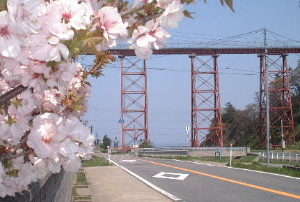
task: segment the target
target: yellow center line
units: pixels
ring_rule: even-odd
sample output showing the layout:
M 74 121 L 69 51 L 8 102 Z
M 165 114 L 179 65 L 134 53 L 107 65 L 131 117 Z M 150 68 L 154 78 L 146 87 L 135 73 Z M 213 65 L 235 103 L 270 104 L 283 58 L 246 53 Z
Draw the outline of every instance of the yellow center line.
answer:
M 153 164 L 159 165 L 172 168 L 193 173 L 200 175 L 209 177 L 225 181 L 253 188 L 269 192 L 285 196 L 297 199 L 300 199 L 300 195 L 298 195 L 286 192 L 268 188 L 251 184 L 239 181 L 226 178 L 218 176 L 205 173 L 197 171 L 184 168 L 170 165 L 166 164 L 143 159 L 137 159 L 139 160 Z

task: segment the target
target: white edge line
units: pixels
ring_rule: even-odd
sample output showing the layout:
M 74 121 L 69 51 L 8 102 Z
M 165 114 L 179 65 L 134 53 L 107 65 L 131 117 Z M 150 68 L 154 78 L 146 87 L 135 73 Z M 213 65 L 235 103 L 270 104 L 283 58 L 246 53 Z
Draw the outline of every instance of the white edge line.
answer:
M 136 174 L 124 167 L 120 165 L 112 160 L 110 161 L 112 162 L 116 165 L 124 170 L 130 174 L 144 183 L 153 189 L 157 191 L 167 197 L 174 201 L 181 201 L 183 200 L 179 198 L 164 190 L 160 188 L 143 178 Z
M 254 170 L 243 168 L 231 167 L 227 166 L 217 165 L 210 164 L 199 162 L 193 162 L 191 163 L 197 164 L 210 166 L 215 167 L 221 167 L 231 169 L 242 170 L 251 172 L 255 172 L 258 173 L 271 175 L 283 177 L 293 179 L 300 180 L 300 178 L 291 176 L 285 175 L 274 173 L 267 172 L 263 171 Z
M 300 178 L 291 176 L 284 175 L 275 173 L 271 173 L 262 171 L 254 170 L 243 168 L 229 167 L 223 166 L 221 167 L 225 167 L 231 169 L 242 170 L 246 171 L 255 172 L 259 173 L 272 175 L 277 176 L 288 178 L 293 179 L 300 180 Z

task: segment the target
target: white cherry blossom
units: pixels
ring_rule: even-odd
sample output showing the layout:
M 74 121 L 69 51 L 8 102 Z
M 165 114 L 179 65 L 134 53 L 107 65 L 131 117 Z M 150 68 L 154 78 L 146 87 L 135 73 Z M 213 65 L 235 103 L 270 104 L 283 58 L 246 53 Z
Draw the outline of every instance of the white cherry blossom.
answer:
M 93 30 L 94 29 L 98 28 L 103 29 L 103 37 L 107 40 L 101 43 L 100 43 L 95 47 L 99 50 L 103 50 L 116 46 L 116 39 L 119 37 L 123 37 L 123 38 L 127 36 L 127 29 L 128 23 L 123 23 L 122 19 L 119 13 L 118 12 L 117 8 L 115 8 L 107 6 L 100 9 L 96 15 L 94 20 L 96 21 L 96 25 L 95 23 Z
M 89 47 L 94 53 L 107 54 L 106 50 L 115 47 L 120 40 L 129 40 L 137 55 L 142 58 L 150 58 L 153 49 L 158 49 L 164 46 L 167 39 L 171 36 L 164 28 L 176 27 L 183 14 L 184 8 L 179 0 L 136 0 L 133 5 L 126 5 L 121 9 L 107 0 L 6 0 L 8 9 L 0 11 L 0 96 L 21 85 L 27 89 L 7 102 L 0 110 L 0 159 L 9 157 L 9 165 L 0 161 L 0 197 L 11 196 L 28 188 L 29 184 L 37 179 L 37 172 L 41 170 L 59 173 L 62 167 L 67 171 L 75 172 L 81 167 L 81 159 L 90 158 L 93 152 L 94 135 L 80 121 L 88 108 L 88 99 L 91 93 L 91 87 L 87 80 L 90 73 L 74 60 L 78 54 L 85 53 Z M 159 7 L 165 11 L 156 15 L 139 19 L 134 8 L 151 2 L 154 7 Z
M 165 10 L 162 15 L 159 19 L 161 21 L 161 25 L 166 27 L 169 28 L 176 28 L 181 20 L 182 20 L 184 16 L 183 12 L 185 9 L 185 8 L 180 2 L 180 0 L 171 0 L 173 1 L 168 1 L 168 4 L 163 4 L 164 3 L 163 1 L 159 1 L 160 3 L 158 4 L 162 4 L 165 6 Z
M 165 44 L 165 40 L 170 37 L 172 36 L 160 26 L 159 28 L 159 24 L 153 20 L 149 20 L 145 25 L 146 26 L 138 26 L 134 31 L 132 35 L 132 39 L 128 42 L 133 43 L 135 44 L 131 47 L 135 49 L 135 53 L 140 57 L 145 59 L 150 57 L 152 53 L 152 48 L 158 49 L 164 46 Z
M 5 57 L 9 57 L 16 58 L 19 54 L 21 50 L 21 41 L 19 37 L 15 35 L 16 27 L 17 25 L 13 22 L 11 21 L 7 12 L 8 11 L 1 11 L 0 14 L 0 54 Z

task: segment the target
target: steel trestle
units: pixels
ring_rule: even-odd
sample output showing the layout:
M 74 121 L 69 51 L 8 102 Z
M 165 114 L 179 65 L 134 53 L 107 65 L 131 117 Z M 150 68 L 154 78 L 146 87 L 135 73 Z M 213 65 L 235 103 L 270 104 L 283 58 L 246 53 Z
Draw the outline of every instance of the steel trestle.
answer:
M 148 113 L 148 60 L 142 60 L 132 57 L 128 57 L 118 56 L 121 60 L 121 114 L 123 122 L 122 125 L 122 146 L 123 148 L 135 146 L 139 145 L 141 141 L 149 141 Z
M 224 146 L 224 142 L 222 126 L 222 111 L 220 97 L 218 61 L 218 55 L 208 56 L 201 56 L 191 55 L 190 58 L 191 58 L 192 78 L 192 113 L 191 117 L 192 127 L 192 146 L 195 147 L 207 145 L 212 146 Z
M 282 139 L 281 135 L 283 135 L 283 139 L 286 141 L 287 145 L 292 145 L 296 142 L 294 131 L 294 125 L 292 105 L 292 99 L 290 83 L 290 73 L 287 61 L 287 54 L 269 56 L 271 55 L 259 55 L 260 59 L 260 67 L 261 73 L 260 80 L 260 108 L 261 134 L 260 139 L 262 148 L 266 147 L 266 93 L 268 89 L 269 94 L 270 116 L 270 146 L 275 145 L 282 145 Z M 280 134 L 282 130 L 283 134 Z M 269 88 L 267 89 L 267 85 Z

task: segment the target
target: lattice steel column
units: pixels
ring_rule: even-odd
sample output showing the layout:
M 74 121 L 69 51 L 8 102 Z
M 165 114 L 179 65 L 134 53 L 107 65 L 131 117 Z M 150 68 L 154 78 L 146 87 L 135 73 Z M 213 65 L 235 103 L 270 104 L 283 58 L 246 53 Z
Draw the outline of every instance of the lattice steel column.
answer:
M 290 83 L 290 73 L 287 61 L 287 57 L 286 53 L 281 55 L 268 55 L 266 60 L 265 55 L 260 55 L 261 81 L 260 90 L 261 128 L 261 140 L 262 146 L 266 146 L 266 91 L 269 90 L 270 110 L 270 143 L 273 145 L 281 145 L 281 127 L 283 130 L 284 138 L 286 141 L 287 145 L 292 145 L 295 143 L 294 124 L 292 106 L 292 97 Z M 269 84 L 269 89 L 266 89 L 266 85 L 267 81 Z M 268 79 L 266 72 L 268 69 Z M 267 64 L 263 61 L 267 60 Z M 281 122 L 283 123 L 281 126 Z
M 149 141 L 148 112 L 148 60 L 141 60 L 134 57 L 126 57 L 120 56 L 121 62 L 121 113 L 122 119 L 125 123 L 122 123 L 122 148 L 129 147 L 134 145 L 138 145 L 140 141 L 144 140 Z
M 218 55 L 209 56 L 208 59 L 206 55 L 206 60 L 201 60 L 199 56 L 191 55 L 192 77 L 192 113 L 191 117 L 192 121 L 192 147 L 205 146 L 224 146 L 224 142 L 222 126 L 222 117 L 220 97 L 220 87 L 218 64 Z

